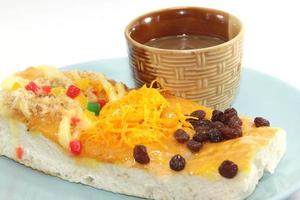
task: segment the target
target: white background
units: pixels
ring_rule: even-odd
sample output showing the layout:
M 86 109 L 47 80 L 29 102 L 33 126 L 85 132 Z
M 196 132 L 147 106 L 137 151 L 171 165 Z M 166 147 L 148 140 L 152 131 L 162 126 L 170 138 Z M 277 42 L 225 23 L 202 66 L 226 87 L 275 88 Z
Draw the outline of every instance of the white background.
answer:
M 259 70 L 283 80 L 300 89 L 299 65 L 300 53 L 300 6 L 297 5 L 297 1 L 280 0 L 276 1 L 234 0 L 153 0 L 149 1 L 143 0 L 118 1 L 114 0 L 107 1 L 95 0 L 0 0 L 0 80 L 12 73 L 25 67 L 43 64 L 54 65 L 58 67 L 75 63 L 106 58 L 123 57 L 127 55 L 126 45 L 123 32 L 126 25 L 133 18 L 145 12 L 164 7 L 190 5 L 216 8 L 229 11 L 243 20 L 246 30 L 243 66 Z M 290 199 L 300 199 L 300 193 Z

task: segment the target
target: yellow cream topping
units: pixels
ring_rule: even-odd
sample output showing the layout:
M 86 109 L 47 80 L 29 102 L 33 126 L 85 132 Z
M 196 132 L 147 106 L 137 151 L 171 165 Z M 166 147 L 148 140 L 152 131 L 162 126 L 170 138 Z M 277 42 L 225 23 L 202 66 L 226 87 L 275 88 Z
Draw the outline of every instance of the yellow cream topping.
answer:
M 74 84 L 82 90 L 86 90 L 91 85 L 96 85 L 97 92 L 101 92 L 102 88 L 107 92 L 109 101 L 102 109 L 99 116 L 95 116 L 93 113 L 86 110 L 86 105 L 88 101 L 86 96 L 81 94 L 73 100 L 83 109 L 66 110 L 65 115 L 54 118 L 50 115 L 28 117 L 30 114 L 26 103 L 21 101 L 19 109 L 23 115 L 16 115 L 16 118 L 26 123 L 31 130 L 43 133 L 46 137 L 59 144 L 67 150 L 71 139 L 79 139 L 82 144 L 81 158 L 94 159 L 101 162 L 106 162 L 120 164 L 130 167 L 134 167 L 147 169 L 154 173 L 159 174 L 185 173 L 204 176 L 210 178 L 215 178 L 219 177 L 218 170 L 220 163 L 227 159 L 234 161 L 239 166 L 239 170 L 245 173 L 249 172 L 254 155 L 262 148 L 269 143 L 279 129 L 273 128 L 258 128 L 254 127 L 252 121 L 248 119 L 243 119 L 243 137 L 219 143 L 206 143 L 199 153 L 191 153 L 184 144 L 180 144 L 173 138 L 173 134 L 177 129 L 182 128 L 186 130 L 192 138 L 194 131 L 186 120 L 186 115 L 196 110 L 201 109 L 207 113 L 207 119 L 210 119 L 212 110 L 208 108 L 198 105 L 190 101 L 168 95 L 162 95 L 159 90 L 148 88 L 145 86 L 139 89 L 131 90 L 126 96 L 124 86 L 116 83 L 114 88 L 112 83 L 105 79 L 103 75 L 98 75 L 100 82 L 83 79 L 76 79 Z M 146 146 L 151 160 L 149 164 L 145 165 L 137 164 L 134 160 L 132 155 L 133 147 L 138 144 L 142 144 Z M 18 89 L 24 85 L 24 78 L 33 77 L 37 77 L 33 68 L 25 73 L 21 74 L 19 78 L 15 78 L 4 83 L 4 88 L 13 91 Z M 181 154 L 186 160 L 186 168 L 181 172 L 173 172 L 169 167 L 169 159 L 176 154 Z M 70 125 L 70 120 L 75 114 L 81 119 L 80 123 L 81 129 L 74 131 Z M 66 88 L 58 86 L 51 89 L 51 94 L 57 98 L 65 93 Z M 41 67 L 42 74 L 46 74 L 50 73 L 48 69 Z M 53 76 L 60 77 L 59 73 L 55 72 Z

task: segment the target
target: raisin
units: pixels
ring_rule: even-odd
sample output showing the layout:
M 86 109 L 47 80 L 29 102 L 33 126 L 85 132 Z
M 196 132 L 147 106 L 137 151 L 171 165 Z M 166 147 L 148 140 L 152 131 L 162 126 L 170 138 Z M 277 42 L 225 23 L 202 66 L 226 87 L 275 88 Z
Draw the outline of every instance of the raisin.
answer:
M 208 133 L 208 135 L 209 141 L 214 143 L 221 142 L 225 139 L 221 131 L 217 129 L 211 129 Z
M 254 120 L 255 126 L 257 127 L 261 127 L 265 126 L 269 127 L 270 126 L 270 122 L 266 119 L 261 117 L 256 117 Z
M 216 121 L 212 123 L 213 127 L 217 129 L 219 129 L 225 127 L 225 126 L 222 122 L 218 121 Z
M 204 127 L 200 127 L 195 130 L 197 132 L 195 133 L 203 134 L 207 134 L 208 133 L 210 129 L 208 129 Z
M 218 170 L 220 175 L 226 178 L 232 178 L 236 176 L 238 172 L 238 166 L 233 162 L 229 160 L 224 160 L 226 161 L 223 161 L 221 165 L 220 165 Z
M 197 128 L 196 126 L 194 130 L 197 132 L 206 132 L 212 128 L 209 126 L 198 126 Z
M 243 134 L 241 126 L 240 128 L 235 128 L 236 134 L 237 132 L 238 137 L 242 137 Z
M 205 111 L 201 110 L 197 110 L 195 111 L 190 114 L 190 116 L 195 117 L 193 118 L 188 118 L 187 121 L 190 122 L 194 127 L 195 122 L 196 124 L 198 120 L 200 120 L 204 119 L 206 114 Z M 198 119 L 195 119 L 196 118 Z
M 196 132 L 196 134 L 194 134 L 193 139 L 194 140 L 198 142 L 204 142 L 208 140 L 209 139 L 208 132 L 210 131 L 206 130 L 204 130 L 200 132 Z
M 234 116 L 230 118 L 228 122 L 229 123 L 227 123 L 230 128 L 240 128 L 242 125 L 242 121 L 238 116 Z
M 237 111 L 233 108 L 229 108 L 225 110 L 224 113 L 225 119 L 225 123 L 229 123 L 228 122 L 230 119 L 231 118 L 234 116 L 238 116 L 238 115 Z
M 189 140 L 190 136 L 182 129 L 177 129 L 174 134 L 174 136 L 173 134 L 174 138 L 178 141 L 176 142 L 182 143 L 187 142 Z
M 188 118 L 187 118 L 186 121 L 190 123 L 194 128 L 197 120 L 198 119 Z
M 224 112 L 224 114 L 232 117 L 233 116 L 237 116 L 238 114 L 236 109 L 232 107 L 231 108 L 227 108 Z
M 205 128 L 203 129 L 208 129 L 212 128 L 212 124 L 210 120 L 204 119 L 202 120 L 196 120 L 190 123 L 193 125 L 194 129 Z
M 172 170 L 176 171 L 180 171 L 184 169 L 185 168 L 185 164 L 186 164 L 185 160 L 181 155 L 177 154 L 178 155 L 174 155 L 169 162 L 169 166 Z
M 187 145 L 188 149 L 189 149 L 193 152 L 199 152 L 203 145 L 201 144 L 203 143 L 193 140 L 189 140 L 187 143 Z
M 201 120 L 202 119 L 204 119 L 206 115 L 205 111 L 201 110 L 197 110 L 193 112 L 190 114 L 190 116 L 195 117 Z
M 229 127 L 224 127 L 220 129 L 221 132 L 225 139 L 233 139 L 241 136 L 242 134 L 242 133 L 241 129 L 237 128 L 238 129 L 234 129 Z
M 218 121 L 224 122 L 225 117 L 223 112 L 218 110 L 214 110 L 212 113 L 211 121 L 213 122 Z
M 147 164 L 151 161 L 150 160 L 149 156 L 147 152 L 147 148 L 143 145 L 136 145 L 134 148 L 133 152 L 133 156 L 136 162 L 140 163 L 141 164 Z

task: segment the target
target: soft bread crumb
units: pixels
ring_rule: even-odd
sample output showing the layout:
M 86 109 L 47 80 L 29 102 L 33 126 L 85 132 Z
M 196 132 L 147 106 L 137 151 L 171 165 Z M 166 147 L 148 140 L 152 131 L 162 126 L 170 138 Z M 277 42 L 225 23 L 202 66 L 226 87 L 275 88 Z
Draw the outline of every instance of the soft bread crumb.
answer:
M 12 115 L 19 113 L 23 114 L 27 118 L 38 115 L 41 116 L 48 115 L 53 116 L 60 115 L 64 114 L 65 111 L 73 109 L 80 109 L 80 105 L 76 102 L 66 96 L 60 96 L 56 97 L 52 96 L 38 96 L 31 92 L 24 90 L 15 90 L 17 91 L 7 92 L 3 91 L 0 97 L 0 105 L 6 108 L 7 112 L 8 112 Z

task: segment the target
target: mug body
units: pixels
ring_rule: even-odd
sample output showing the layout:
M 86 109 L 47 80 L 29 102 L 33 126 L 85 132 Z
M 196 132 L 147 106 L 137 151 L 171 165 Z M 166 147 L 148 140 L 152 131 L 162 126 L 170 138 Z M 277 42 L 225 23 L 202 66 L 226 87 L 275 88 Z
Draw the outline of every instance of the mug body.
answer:
M 128 46 L 129 60 L 134 76 L 136 84 L 139 87 L 145 84 L 150 84 L 153 80 L 157 80 L 162 86 L 170 91 L 174 95 L 192 100 L 202 105 L 221 110 L 230 107 L 233 101 L 239 85 L 242 58 L 243 36 L 243 28 L 239 19 L 232 15 L 223 11 L 205 8 L 191 7 L 178 7 L 155 11 L 139 17 L 134 20 L 126 27 L 125 34 Z M 178 35 L 200 35 L 218 38 L 225 42 L 210 47 L 190 49 L 175 49 L 157 48 L 146 44 L 153 39 Z

